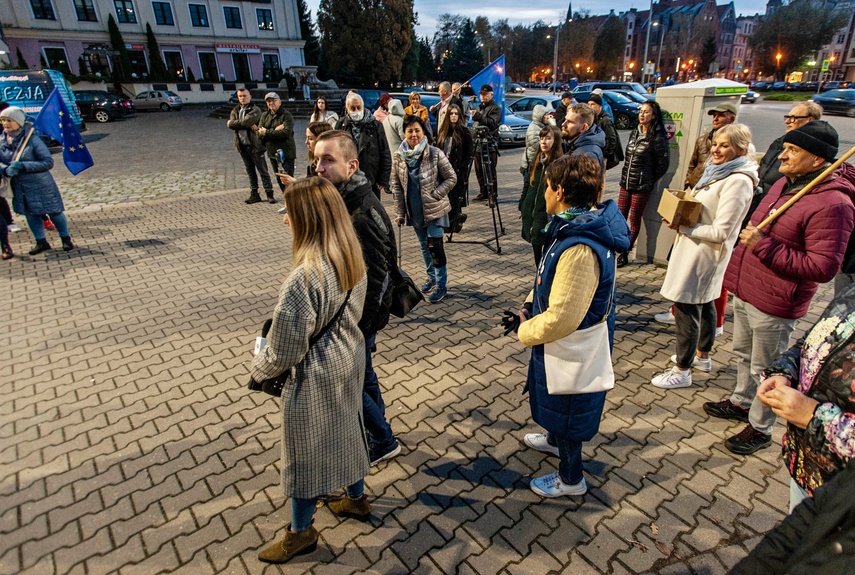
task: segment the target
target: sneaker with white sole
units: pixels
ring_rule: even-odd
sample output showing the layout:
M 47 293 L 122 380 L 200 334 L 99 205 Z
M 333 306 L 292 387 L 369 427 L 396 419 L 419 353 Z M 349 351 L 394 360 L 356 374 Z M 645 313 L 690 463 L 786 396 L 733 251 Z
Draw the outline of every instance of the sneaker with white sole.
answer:
M 718 326 L 720 327 L 716 327 L 715 334 L 716 337 L 719 337 L 723 336 L 724 332 L 723 326 Z
M 692 367 L 699 370 L 707 373 L 711 372 L 712 366 L 711 358 L 704 359 L 697 356 L 694 356 Z M 670 357 L 672 363 L 677 363 L 676 353 Z
M 691 370 L 681 370 L 679 367 L 675 366 L 664 371 L 663 373 L 653 377 L 651 381 L 654 386 L 664 389 L 676 389 L 688 387 L 692 386 Z
M 23 229 L 13 223 L 14 224 L 9 224 L 7 227 L 8 232 L 14 233 L 23 231 L 21 230 Z
M 657 322 L 669 325 L 675 325 L 676 322 L 675 317 L 671 312 L 670 308 L 667 312 L 659 313 L 654 315 L 654 318 Z
M 531 433 L 524 436 L 524 442 L 527 446 L 539 451 L 556 456 L 559 456 L 559 450 L 557 446 L 548 443 L 548 435 L 544 433 Z
M 578 484 L 567 484 L 562 481 L 558 472 L 533 479 L 530 483 L 530 487 L 533 492 L 543 497 L 551 498 L 568 495 L 584 495 L 587 491 L 587 486 L 584 477 Z

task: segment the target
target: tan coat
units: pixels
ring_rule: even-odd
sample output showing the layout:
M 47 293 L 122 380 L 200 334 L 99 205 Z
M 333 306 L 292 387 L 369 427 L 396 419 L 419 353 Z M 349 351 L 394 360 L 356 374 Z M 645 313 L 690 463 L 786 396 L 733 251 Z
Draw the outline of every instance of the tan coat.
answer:
M 423 152 L 423 157 L 420 167 L 420 189 L 423 206 L 425 221 L 429 222 L 440 218 L 450 212 L 451 206 L 448 197 L 449 192 L 453 189 L 457 181 L 457 177 L 451 164 L 442 151 L 435 147 L 428 145 Z M 396 218 L 406 218 L 409 212 L 406 204 L 407 188 L 409 176 L 407 162 L 396 152 L 393 157 L 392 175 L 390 185 L 396 205 Z

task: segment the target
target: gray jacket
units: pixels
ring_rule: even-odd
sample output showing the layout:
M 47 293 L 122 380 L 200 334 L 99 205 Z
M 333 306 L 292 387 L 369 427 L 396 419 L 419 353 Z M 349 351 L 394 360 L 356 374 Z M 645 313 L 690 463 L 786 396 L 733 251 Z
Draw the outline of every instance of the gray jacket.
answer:
M 250 102 L 247 110 L 242 120 L 240 119 L 241 105 L 236 106 L 230 113 L 230 118 L 227 123 L 227 127 L 235 132 L 234 139 L 234 145 L 236 150 L 240 151 L 240 132 L 246 132 L 253 152 L 258 153 L 264 153 L 265 147 L 256 132 L 252 131 L 251 127 L 259 123 L 262 113 L 260 108 Z
M 457 182 L 457 177 L 450 162 L 442 151 L 435 147 L 428 145 L 425 149 L 420 167 L 420 189 L 424 212 L 425 221 L 433 221 L 449 213 L 451 209 L 450 203 L 447 196 Z M 408 213 L 406 202 L 407 188 L 409 176 L 407 162 L 396 152 L 393 159 L 393 166 L 390 187 L 392 191 L 396 206 L 396 217 L 405 218 Z
M 540 131 L 548 125 L 542 121 L 548 110 L 545 106 L 540 105 L 536 105 L 533 110 L 531 123 L 528 127 L 526 133 L 526 147 L 522 158 L 520 167 L 528 170 L 535 158 L 539 147 Z

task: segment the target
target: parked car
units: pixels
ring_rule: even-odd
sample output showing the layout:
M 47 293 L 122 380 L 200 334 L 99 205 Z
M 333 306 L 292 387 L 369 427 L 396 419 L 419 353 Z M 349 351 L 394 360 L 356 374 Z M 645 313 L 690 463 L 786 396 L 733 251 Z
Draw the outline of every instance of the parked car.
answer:
M 141 111 L 161 110 L 166 112 L 171 111 L 179 111 L 183 108 L 183 103 L 180 97 L 173 92 L 166 90 L 154 90 L 150 91 L 145 91 L 138 94 L 134 97 L 134 103 L 137 109 Z
M 441 100 L 437 92 L 428 92 L 420 91 L 419 93 L 421 104 L 425 106 L 429 109 Z M 409 93 L 403 92 L 390 92 L 390 96 L 400 101 L 402 105 L 405 109 L 409 104 Z M 437 133 L 438 125 L 438 118 L 429 112 L 429 122 L 434 135 Z
M 638 103 L 642 104 L 648 101 L 647 97 L 643 96 L 637 92 L 628 90 L 610 90 L 612 91 L 621 94 Z
M 811 99 L 821 105 L 825 113 L 832 114 L 843 114 L 851 117 L 855 117 L 855 89 L 841 89 L 837 90 L 831 90 L 825 93 L 812 95 Z
M 830 81 L 828 82 L 823 82 L 821 89 L 822 92 L 844 88 L 843 83 L 839 81 Z
M 124 117 L 126 114 L 125 108 L 121 101 L 115 96 L 106 91 L 94 90 L 80 90 L 75 92 L 75 96 L 80 113 L 84 118 L 93 119 L 100 123 L 104 123 Z
M 627 129 L 631 129 L 636 125 L 641 104 L 620 93 L 609 90 L 604 90 L 603 96 L 611 107 L 614 118 L 614 122 L 615 128 L 622 130 Z M 586 92 L 574 92 L 574 97 L 580 102 L 586 102 L 590 99 L 591 91 Z
M 402 92 L 406 93 L 417 92 L 424 92 L 424 89 L 418 86 L 409 86 L 411 87 L 406 87 L 402 89 Z
M 136 112 L 136 108 L 132 100 L 122 95 L 117 95 L 117 97 L 122 104 L 124 108 L 127 115 L 132 114 Z
M 801 84 L 800 91 L 813 92 L 817 92 L 820 87 L 820 83 L 817 81 L 813 81 L 811 82 L 805 82 Z
M 802 87 L 803 83 L 801 82 L 791 82 L 786 84 L 784 89 L 787 91 L 802 91 Z
M 782 91 L 786 89 L 787 83 L 788 82 L 780 81 L 779 82 L 775 82 L 771 85 L 769 89 L 775 91 Z
M 590 93 L 594 89 L 599 88 L 603 90 L 632 90 L 644 96 L 649 100 L 654 99 L 654 95 L 648 93 L 644 86 L 637 82 L 586 82 L 576 87 L 573 91 L 574 93 L 579 92 L 581 93 L 586 92 Z M 584 101 L 588 101 L 586 97 Z
M 527 119 L 517 116 L 510 112 L 506 111 L 504 118 L 499 127 L 499 146 L 525 145 L 525 140 L 526 132 L 531 121 Z
M 522 85 L 516 83 L 512 83 L 509 88 L 508 92 L 511 93 L 522 93 L 526 91 L 525 87 L 521 86 Z
M 761 91 L 767 91 L 771 89 L 771 83 L 763 81 L 759 81 L 754 83 L 752 87 L 754 90 Z
M 757 92 L 749 89 L 746 93 L 741 95 L 741 103 L 756 103 L 758 96 Z
M 538 105 L 546 106 L 548 113 L 553 114 L 561 102 L 561 98 L 557 96 L 530 96 L 521 98 L 507 105 L 507 109 L 516 116 L 527 119 L 530 121 L 532 117 L 534 107 Z

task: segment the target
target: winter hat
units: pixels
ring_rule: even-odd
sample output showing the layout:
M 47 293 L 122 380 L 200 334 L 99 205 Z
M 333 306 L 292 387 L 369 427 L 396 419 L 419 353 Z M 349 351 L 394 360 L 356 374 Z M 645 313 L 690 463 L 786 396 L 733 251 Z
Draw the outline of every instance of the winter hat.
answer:
M 23 127 L 26 121 L 26 116 L 24 112 L 20 107 L 10 106 L 2 111 L 0 114 L 0 118 L 9 118 L 14 121 L 20 126 Z
M 838 152 L 839 144 L 839 137 L 837 131 L 825 121 L 817 120 L 808 123 L 794 130 L 785 133 L 783 142 L 792 144 L 829 162 L 833 162 Z
M 596 94 L 592 94 L 589 98 L 589 103 L 593 102 L 597 104 L 602 107 L 603 105 L 603 100 L 601 96 Z
M 486 84 L 482 85 L 479 91 L 481 93 L 492 93 L 493 91 L 493 87 L 489 84 Z

